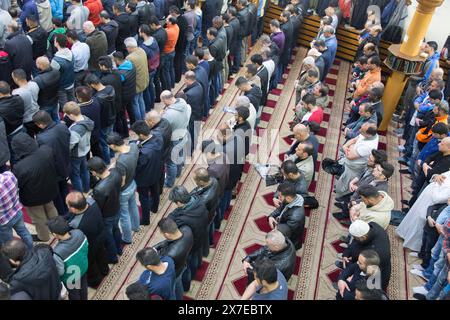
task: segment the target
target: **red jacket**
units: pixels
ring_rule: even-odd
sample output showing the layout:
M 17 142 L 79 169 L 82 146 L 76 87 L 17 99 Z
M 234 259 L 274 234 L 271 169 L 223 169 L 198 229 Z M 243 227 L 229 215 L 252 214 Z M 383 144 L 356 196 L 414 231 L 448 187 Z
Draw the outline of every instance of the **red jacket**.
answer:
M 99 0 L 87 0 L 84 2 L 84 6 L 86 6 L 89 10 L 90 14 L 89 12 L 88 20 L 93 22 L 94 25 L 97 26 L 101 23 L 99 15 L 103 8 L 102 2 Z

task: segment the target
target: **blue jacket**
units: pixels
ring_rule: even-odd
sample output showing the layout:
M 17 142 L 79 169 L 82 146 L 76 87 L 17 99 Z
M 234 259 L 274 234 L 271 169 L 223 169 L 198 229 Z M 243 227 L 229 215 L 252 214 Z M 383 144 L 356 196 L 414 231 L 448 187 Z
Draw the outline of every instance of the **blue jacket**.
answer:
M 23 29 L 27 32 L 28 28 L 25 22 L 25 18 L 29 16 L 33 15 L 39 18 L 39 16 L 36 4 L 34 0 L 24 0 L 22 11 L 20 15 L 20 21 Z
M 61 20 L 63 20 L 63 16 L 64 0 L 50 0 L 51 9 L 52 13 L 52 16 Z
M 209 83 L 208 76 L 204 68 L 198 66 L 192 71 L 194 71 L 196 75 L 196 79 L 201 85 L 203 89 L 203 94 L 204 110 L 207 110 L 209 107 Z
M 156 11 L 156 15 L 159 20 L 162 20 L 166 15 L 167 10 L 168 12 L 168 8 L 165 0 L 154 0 L 153 4 L 154 3 Z
M 440 56 L 439 52 L 437 52 L 432 56 L 430 57 L 426 60 L 430 61 L 430 64 L 424 76 L 424 79 L 422 80 L 428 80 L 430 76 L 432 71 L 437 67 L 435 66 L 439 66 L 439 62 Z
M 73 55 L 70 50 L 64 48 L 64 51 L 58 51 L 55 55 L 52 61 L 51 66 L 58 69 L 60 73 L 60 83 L 59 88 L 64 89 L 68 88 L 73 85 L 75 80 L 74 65 Z
M 422 162 L 430 156 L 435 153 L 439 151 L 439 147 L 438 146 L 441 141 L 434 137 L 428 142 L 425 145 L 420 152 L 418 158 L 418 160 L 421 160 Z M 448 135 L 450 136 L 450 132 Z
M 335 36 L 334 35 L 328 38 L 325 38 L 325 43 L 327 47 L 330 52 L 330 58 L 331 56 L 330 65 L 334 62 L 337 50 L 337 41 Z

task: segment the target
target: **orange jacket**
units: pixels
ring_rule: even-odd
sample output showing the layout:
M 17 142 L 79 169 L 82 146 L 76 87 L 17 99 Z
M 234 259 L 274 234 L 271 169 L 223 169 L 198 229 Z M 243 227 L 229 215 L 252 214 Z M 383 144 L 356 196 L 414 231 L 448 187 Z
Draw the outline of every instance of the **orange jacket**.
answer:
M 173 52 L 175 49 L 179 34 L 179 29 L 178 25 L 173 25 L 167 24 L 166 27 L 167 36 L 167 40 L 163 50 L 163 53 L 167 54 Z
M 416 135 L 416 139 L 420 142 L 422 143 L 426 143 L 430 141 L 432 137 L 433 132 L 432 131 L 429 127 L 426 127 L 419 129 Z M 436 117 L 435 120 L 436 120 L 434 124 L 432 125 L 434 125 L 440 122 L 447 124 L 448 124 L 448 115 L 444 115 L 446 116 Z
M 366 73 L 363 79 L 361 79 L 354 93 L 354 98 L 359 98 L 365 94 L 369 88 L 374 82 L 381 81 L 381 68 L 376 68 Z
M 84 2 L 84 6 L 88 8 L 90 13 L 89 12 L 88 20 L 92 22 L 96 27 L 101 23 L 99 15 L 103 8 L 102 2 L 99 0 L 88 0 Z

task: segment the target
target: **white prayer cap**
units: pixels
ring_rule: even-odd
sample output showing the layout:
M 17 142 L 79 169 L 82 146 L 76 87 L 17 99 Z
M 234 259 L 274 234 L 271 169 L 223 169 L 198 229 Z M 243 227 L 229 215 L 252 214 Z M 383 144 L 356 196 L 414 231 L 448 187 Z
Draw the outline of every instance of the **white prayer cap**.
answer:
M 368 223 L 364 221 L 360 220 L 356 220 L 350 225 L 349 229 L 349 233 L 354 237 L 362 237 L 368 234 L 370 230 L 370 227 Z

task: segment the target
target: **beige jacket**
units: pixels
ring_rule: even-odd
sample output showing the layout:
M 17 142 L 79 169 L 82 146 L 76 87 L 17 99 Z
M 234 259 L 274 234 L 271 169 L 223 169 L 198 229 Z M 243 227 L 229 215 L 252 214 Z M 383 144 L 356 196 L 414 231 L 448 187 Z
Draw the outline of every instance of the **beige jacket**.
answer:
M 391 212 L 394 208 L 394 202 L 390 196 L 384 191 L 378 191 L 383 195 L 383 199 L 377 205 L 367 208 L 365 204 L 361 202 L 361 206 L 359 219 L 364 221 L 368 223 L 371 222 L 375 222 L 381 226 L 385 231 L 389 225 L 391 218 Z
M 147 56 L 145 52 L 142 48 L 138 48 L 126 57 L 127 60 L 131 61 L 136 70 L 136 93 L 141 93 L 148 87 L 149 81 L 149 76 L 148 67 Z

